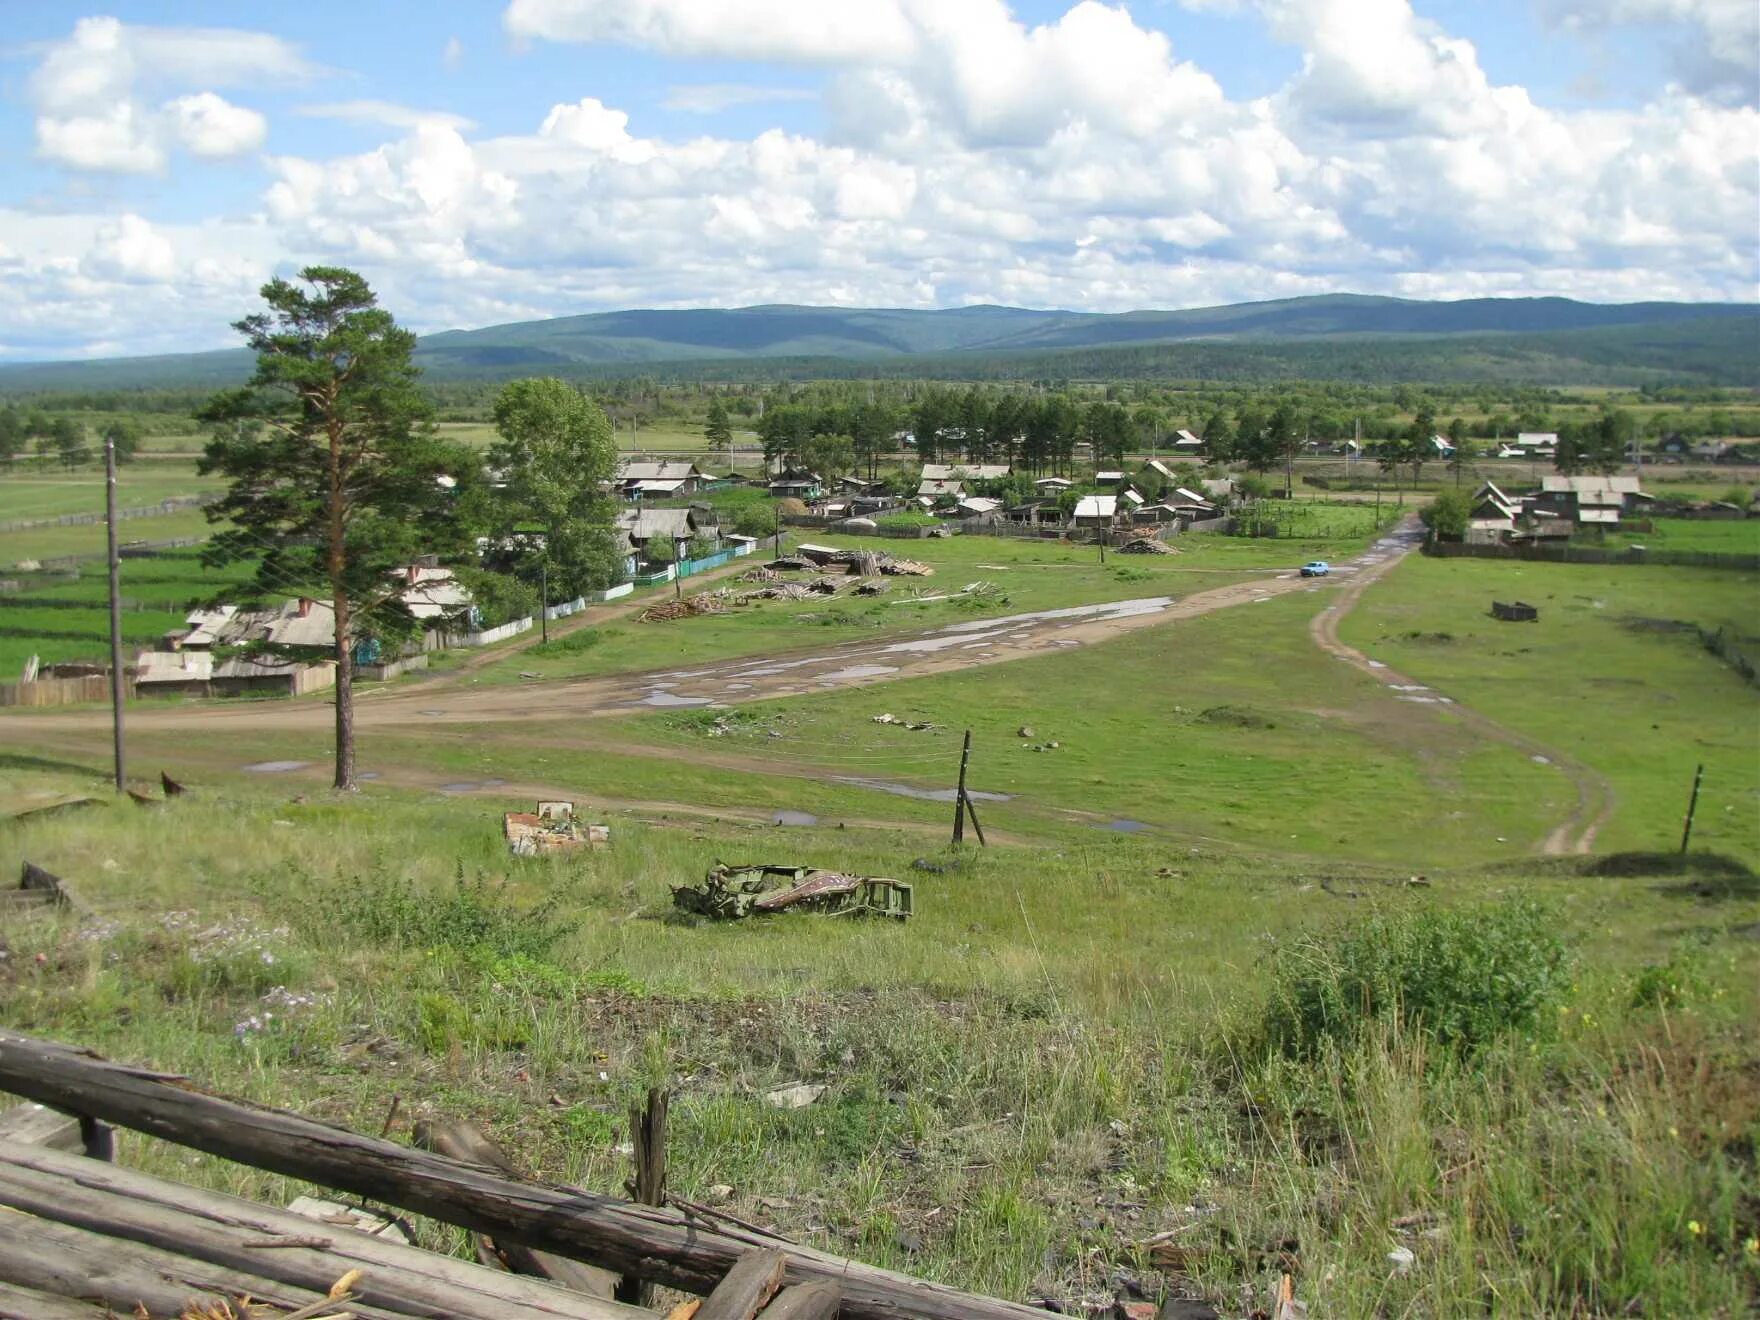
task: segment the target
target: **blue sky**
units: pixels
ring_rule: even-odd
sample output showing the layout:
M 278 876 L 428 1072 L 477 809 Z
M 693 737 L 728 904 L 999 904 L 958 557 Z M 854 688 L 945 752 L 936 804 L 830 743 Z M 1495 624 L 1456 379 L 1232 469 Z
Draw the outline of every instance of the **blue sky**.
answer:
M 1094 0 L 517 0 L 466 7 L 398 2 L 245 6 L 191 1 L 92 8 L 6 3 L 0 77 L 0 361 L 218 346 L 262 279 L 316 260 L 360 266 L 400 316 L 421 330 L 633 305 L 732 305 L 763 301 L 939 306 L 988 301 L 1112 310 L 1346 290 L 1434 297 L 1553 293 L 1592 299 L 1755 299 L 1760 57 L 1753 0 L 1147 0 L 1111 7 Z

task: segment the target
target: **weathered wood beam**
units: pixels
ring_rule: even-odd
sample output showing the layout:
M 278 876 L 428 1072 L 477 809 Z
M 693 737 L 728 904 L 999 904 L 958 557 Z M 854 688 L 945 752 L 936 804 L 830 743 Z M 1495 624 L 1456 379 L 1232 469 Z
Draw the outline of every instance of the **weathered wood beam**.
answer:
M 0 1111 L 0 1141 L 8 1141 L 26 1145 L 43 1146 L 64 1151 L 79 1151 L 83 1148 L 80 1120 L 33 1102 L 25 1102 Z
M 263 1277 L 22 1214 L 0 1215 L 0 1277 L 17 1286 L 66 1298 L 102 1303 L 123 1315 L 133 1315 L 140 1305 L 152 1316 L 179 1316 L 194 1299 L 235 1301 L 244 1296 L 292 1310 L 323 1300 L 327 1289 L 302 1289 Z M 396 1313 L 350 1301 L 345 1309 L 362 1320 L 400 1320 Z
M 66 1297 L 58 1296 L 0 1281 L 0 1320 L 110 1320 L 107 1309 Z
M 840 1293 L 836 1285 L 828 1283 L 816 1283 L 793 1286 L 782 1291 L 762 1312 L 762 1320 L 832 1320 L 839 1313 Z
M 447 1317 L 500 1320 L 646 1320 L 644 1313 L 545 1283 L 373 1237 L 345 1227 L 326 1227 L 289 1211 L 44 1149 L 0 1142 L 0 1205 L 76 1228 L 322 1293 L 352 1267 L 364 1271 L 356 1289 L 364 1302 L 402 1316 Z M 327 1238 L 328 1247 L 249 1245 Z
M 787 1257 L 780 1250 L 753 1251 L 740 1259 L 697 1310 L 695 1320 L 753 1320 L 780 1290 L 787 1265 Z
M 666 1209 L 640 1206 L 573 1189 L 511 1181 L 445 1158 L 315 1122 L 298 1115 L 226 1100 L 197 1091 L 186 1079 L 120 1065 L 60 1044 L 0 1030 L 0 1089 L 250 1165 L 339 1189 L 465 1227 L 689 1291 L 707 1294 L 746 1252 L 778 1245 L 772 1240 L 733 1226 L 717 1227 Z M 838 1282 L 845 1320 L 1043 1320 L 1043 1312 L 798 1246 L 787 1245 L 787 1283 Z

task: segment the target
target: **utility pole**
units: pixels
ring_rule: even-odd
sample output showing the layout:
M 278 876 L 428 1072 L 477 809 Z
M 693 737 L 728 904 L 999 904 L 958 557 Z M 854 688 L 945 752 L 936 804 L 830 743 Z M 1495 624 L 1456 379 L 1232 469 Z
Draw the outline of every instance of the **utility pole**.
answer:
M 971 745 L 971 732 L 968 728 L 964 734 L 956 793 L 956 809 L 953 827 L 952 843 L 957 844 L 963 843 L 966 802 L 966 777 Z
M 105 435 L 107 541 L 111 670 L 111 690 L 113 713 L 114 776 L 117 793 L 122 793 L 126 786 L 126 768 L 124 722 L 124 674 L 122 662 L 118 541 L 117 530 L 117 484 L 114 434 Z
M 540 568 L 541 596 L 540 622 L 541 626 L 541 641 L 546 644 L 548 640 L 548 630 L 547 563 L 541 563 Z
M 1696 807 L 1703 775 L 1704 768 L 1701 763 L 1696 769 L 1684 825 L 1680 851 L 1683 855 L 1687 852 L 1696 812 Z M 962 783 L 963 781 L 963 760 L 962 762 Z

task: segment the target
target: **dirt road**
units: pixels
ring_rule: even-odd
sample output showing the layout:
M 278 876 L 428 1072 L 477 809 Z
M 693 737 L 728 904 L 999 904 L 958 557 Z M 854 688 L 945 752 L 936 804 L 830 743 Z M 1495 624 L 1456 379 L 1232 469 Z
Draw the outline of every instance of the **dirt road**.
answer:
M 1616 801 L 1610 783 L 1598 772 L 1525 735 L 1504 726 L 1481 713 L 1365 655 L 1340 639 L 1339 626 L 1371 585 L 1423 542 L 1423 531 L 1412 518 L 1381 539 L 1358 561 L 1359 567 L 1337 598 L 1314 616 L 1309 625 L 1310 637 L 1324 650 L 1363 671 L 1396 693 L 1400 701 L 1446 709 L 1481 735 L 1558 769 L 1571 783 L 1578 800 L 1572 814 L 1537 843 L 1538 851 L 1547 854 L 1588 853 L 1599 829 L 1611 815 Z

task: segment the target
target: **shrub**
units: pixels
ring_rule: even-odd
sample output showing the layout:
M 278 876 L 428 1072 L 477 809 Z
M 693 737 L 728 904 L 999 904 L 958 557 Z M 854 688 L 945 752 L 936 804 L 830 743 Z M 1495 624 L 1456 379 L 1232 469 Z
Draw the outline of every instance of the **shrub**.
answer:
M 559 918 L 560 894 L 532 907 L 518 907 L 504 882 L 465 876 L 461 866 L 454 889 L 440 893 L 418 888 L 406 877 L 381 875 L 355 878 L 320 894 L 310 909 L 317 928 L 330 940 L 342 933 L 362 945 L 450 950 L 468 960 L 490 956 L 541 961 L 575 926 Z
M 1312 1056 L 1330 1042 L 1349 1044 L 1372 1026 L 1392 1026 L 1424 1036 L 1444 1051 L 1466 1056 L 1506 1032 L 1532 1032 L 1543 1022 L 1542 1010 L 1561 994 L 1568 976 L 1567 950 L 1548 913 L 1539 904 L 1518 900 L 1475 910 L 1375 917 L 1342 936 L 1307 935 L 1283 954 L 1263 1025 L 1269 1045 L 1289 1055 Z
M 735 520 L 735 531 L 740 535 L 761 539 L 773 536 L 777 530 L 777 508 L 773 502 L 766 501 L 762 503 L 749 505 L 740 509 Z

